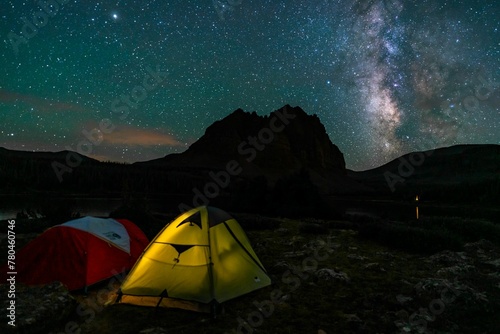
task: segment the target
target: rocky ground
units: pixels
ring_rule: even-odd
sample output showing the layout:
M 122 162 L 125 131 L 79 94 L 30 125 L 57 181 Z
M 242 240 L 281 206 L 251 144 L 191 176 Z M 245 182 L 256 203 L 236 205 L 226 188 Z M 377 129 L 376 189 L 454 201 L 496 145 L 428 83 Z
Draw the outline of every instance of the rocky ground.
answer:
M 3 321 L 0 325 L 2 333 L 212 333 L 479 333 L 497 333 L 500 326 L 500 247 L 484 239 L 468 243 L 459 251 L 446 250 L 430 255 L 425 255 L 395 250 L 368 239 L 360 237 L 355 229 L 349 229 L 349 224 L 330 224 L 320 221 L 280 219 L 278 229 L 247 231 L 255 250 L 274 282 L 270 286 L 226 303 L 223 312 L 214 319 L 208 315 L 173 309 L 158 309 L 111 303 L 122 276 L 95 287 L 87 294 L 71 294 L 58 283 L 42 287 L 17 287 L 17 324 L 15 332 Z M 7 285 L 1 285 L 0 294 L 7 295 Z
M 7 319 L 0 324 L 0 331 L 3 333 L 47 333 L 64 321 L 71 315 L 77 305 L 75 298 L 69 292 L 60 282 L 54 282 L 45 286 L 35 287 L 27 286 L 20 284 L 16 284 L 15 292 L 16 296 L 13 300 L 15 300 L 15 309 L 11 307 L 10 302 L 11 299 L 3 298 L 2 305 L 2 309 L 7 316 L 2 318 Z M 10 286 L 4 284 L 0 286 L 0 295 L 3 297 L 8 295 Z M 11 313 L 9 308 L 15 310 L 14 317 L 10 318 Z

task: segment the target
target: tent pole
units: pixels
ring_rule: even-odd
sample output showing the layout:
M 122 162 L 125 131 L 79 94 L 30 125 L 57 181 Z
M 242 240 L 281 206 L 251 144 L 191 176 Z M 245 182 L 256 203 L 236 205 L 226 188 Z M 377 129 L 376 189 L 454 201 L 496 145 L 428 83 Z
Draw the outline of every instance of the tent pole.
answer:
M 117 292 L 117 297 L 115 301 L 115 303 L 119 303 L 121 300 L 123 294 L 122 293 L 121 288 L 119 288 L 119 290 Z
M 156 308 L 157 310 L 160 305 L 164 297 L 168 298 L 168 293 L 166 289 L 164 289 L 160 295 L 159 294 L 160 298 L 156 306 Z
M 84 253 L 85 259 L 85 282 L 84 291 L 85 295 L 88 295 L 88 262 L 88 256 L 87 252 Z M 87 239 L 88 241 L 88 238 Z
M 216 318 L 216 304 L 214 287 L 213 272 L 212 251 L 211 247 L 210 230 L 210 223 L 208 220 L 209 216 L 208 213 L 208 209 L 206 206 L 206 214 L 205 225 L 207 229 L 208 241 L 208 252 L 209 250 L 208 257 L 208 270 L 210 282 L 210 291 L 211 297 L 212 299 L 210 303 L 211 305 L 211 312 L 214 319 Z M 202 225 L 203 223 L 203 216 L 202 218 Z

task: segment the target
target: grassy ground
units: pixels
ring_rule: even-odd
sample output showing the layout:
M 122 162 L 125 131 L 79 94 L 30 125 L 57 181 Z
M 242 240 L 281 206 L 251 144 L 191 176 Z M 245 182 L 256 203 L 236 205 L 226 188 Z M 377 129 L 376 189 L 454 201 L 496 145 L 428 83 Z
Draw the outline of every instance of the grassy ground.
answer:
M 494 333 L 500 326 L 497 316 L 500 311 L 500 263 L 495 265 L 494 260 L 500 258 L 500 251 L 494 243 L 486 242 L 464 246 L 466 242 L 476 241 L 484 237 L 496 238 L 496 227 L 486 223 L 481 225 L 487 235 L 477 234 L 474 240 L 462 240 L 468 228 L 464 222 L 450 219 L 437 223 L 424 222 L 420 225 L 409 224 L 407 229 L 395 224 L 371 222 L 376 227 L 357 222 L 279 219 L 269 221 L 261 217 L 242 216 L 236 218 L 241 220 L 255 251 L 266 268 L 274 284 L 225 303 L 223 312 L 214 319 L 209 315 L 174 309 L 159 309 L 119 304 L 104 304 L 114 299 L 119 283 L 107 282 L 92 288 L 87 295 L 75 294 L 77 305 L 74 312 L 57 327 L 51 333 L 246 333 L 398 333 L 402 331 L 412 333 Z M 451 238 L 460 242 L 457 249 L 441 252 L 449 244 L 445 242 L 440 246 L 432 245 L 432 251 L 428 252 L 427 246 L 415 247 L 432 234 L 436 243 Z M 392 242 L 383 233 L 392 233 L 400 238 L 407 238 L 410 247 Z M 433 230 L 445 228 L 449 232 L 435 238 Z M 322 273 L 327 268 L 335 277 Z M 451 290 L 454 298 L 447 298 Z M 252 221 L 258 222 L 252 229 Z M 266 229 L 266 225 L 272 225 L 272 229 Z
M 82 333 L 283 333 L 388 333 L 399 332 L 405 323 L 409 332 L 474 332 L 493 333 L 497 325 L 494 314 L 500 310 L 498 303 L 480 303 L 464 290 L 464 297 L 446 305 L 444 311 L 436 310 L 433 301 L 441 299 L 440 292 L 427 288 L 429 293 L 417 293 L 415 286 L 430 279 L 442 280 L 447 284 L 458 277 L 436 274 L 440 266 L 428 261 L 421 254 L 395 250 L 375 241 L 359 236 L 356 230 L 334 228 L 330 226 L 350 226 L 347 222 L 337 224 L 329 222 L 304 222 L 282 219 L 280 229 L 270 230 L 248 231 L 248 235 L 256 252 L 267 269 L 273 281 L 273 285 L 225 303 L 223 312 L 214 319 L 208 315 L 173 309 L 157 309 L 120 304 L 116 305 L 102 306 L 103 296 L 96 302 L 95 294 L 108 287 L 97 287 L 87 296 L 81 295 L 75 296 L 87 311 L 85 315 L 75 314 L 67 321 L 75 321 L 73 329 L 79 328 Z M 491 300 L 500 300 L 500 289 L 489 280 L 476 275 L 470 275 L 468 284 L 485 292 Z M 324 279 L 316 273 L 324 267 L 342 274 L 336 279 Z M 433 310 L 427 318 L 421 309 Z M 64 332 L 66 323 L 53 333 Z M 468 319 L 463 317 L 464 312 L 470 312 Z M 474 315 L 478 320 L 471 320 L 470 315 Z M 405 303 L 404 298 L 412 299 Z

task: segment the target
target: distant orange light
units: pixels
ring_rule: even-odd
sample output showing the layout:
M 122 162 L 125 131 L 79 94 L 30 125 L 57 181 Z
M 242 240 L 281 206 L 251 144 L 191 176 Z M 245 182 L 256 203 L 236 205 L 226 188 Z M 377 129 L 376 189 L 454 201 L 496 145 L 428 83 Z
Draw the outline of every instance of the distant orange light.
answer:
M 419 217 L 419 210 L 418 205 L 417 203 L 416 210 L 416 218 L 418 221 Z M 419 201 L 419 197 L 417 194 L 415 197 L 415 201 L 417 202 Z

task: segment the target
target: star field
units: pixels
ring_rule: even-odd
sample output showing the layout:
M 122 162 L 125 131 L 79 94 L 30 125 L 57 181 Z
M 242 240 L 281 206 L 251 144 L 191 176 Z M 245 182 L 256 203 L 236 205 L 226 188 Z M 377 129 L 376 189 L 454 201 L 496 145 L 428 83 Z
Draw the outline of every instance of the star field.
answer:
M 332 141 L 344 154 L 348 168 L 360 170 L 376 167 L 407 152 L 465 143 L 500 143 L 500 70 L 499 5 L 497 1 L 403 1 L 399 0 L 273 1 L 229 0 L 182 1 L 6 1 L 0 2 L 1 59 L 0 76 L 0 146 L 11 149 L 57 151 L 76 148 L 105 119 L 112 123 L 113 130 L 100 136 L 88 155 L 103 160 L 131 162 L 156 158 L 175 152 L 182 152 L 202 135 L 207 126 L 238 108 L 264 115 L 287 104 L 301 106 L 307 113 L 319 115 Z

